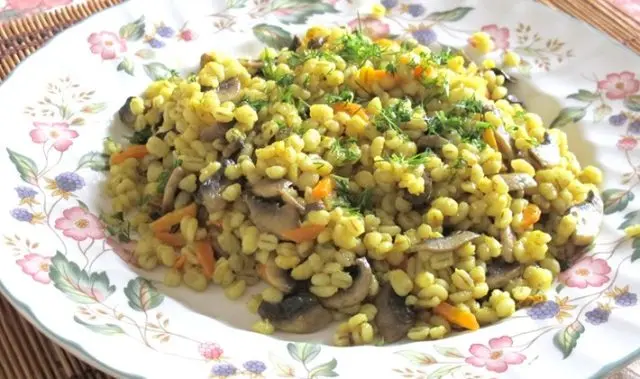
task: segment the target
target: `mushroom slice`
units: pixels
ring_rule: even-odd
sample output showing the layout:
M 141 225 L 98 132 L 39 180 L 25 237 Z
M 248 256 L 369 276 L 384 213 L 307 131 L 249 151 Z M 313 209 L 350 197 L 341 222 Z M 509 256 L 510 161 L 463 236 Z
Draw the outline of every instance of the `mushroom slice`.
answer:
M 543 142 L 537 146 L 533 147 L 529 149 L 529 155 L 533 158 L 534 164 L 540 168 L 545 168 L 557 166 L 561 163 L 561 154 L 556 139 L 550 133 L 545 133 Z
M 358 258 L 355 265 L 356 271 L 352 285 L 348 288 L 340 290 L 333 296 L 320 300 L 323 306 L 328 308 L 340 310 L 360 304 L 368 295 L 373 276 L 371 268 L 366 258 Z
M 259 277 L 273 287 L 284 293 L 291 293 L 296 287 L 296 281 L 291 277 L 287 271 L 276 266 L 275 259 L 271 258 L 264 264 L 259 266 L 258 273 Z
M 301 42 L 300 38 L 296 35 L 297 36 L 294 36 L 291 43 L 288 47 L 288 49 L 294 52 L 301 46 Z M 263 63 L 264 65 L 264 62 Z
M 250 69 L 258 70 L 263 68 L 265 64 L 264 61 L 257 59 L 239 59 L 239 61 L 245 68 Z
M 302 203 L 288 191 L 282 191 L 281 196 L 284 202 L 295 207 L 300 213 L 304 213 L 306 209 L 305 205 Z
M 229 144 L 223 149 L 222 154 L 224 158 L 229 158 L 233 156 L 241 150 L 244 146 L 244 142 L 239 140 Z
M 310 212 L 315 211 L 324 210 L 325 208 L 325 204 L 321 201 L 317 201 L 315 202 L 309 203 L 305 205 L 305 208 L 304 213 L 306 214 Z
M 486 263 L 486 282 L 489 288 L 490 289 L 503 288 L 509 284 L 509 282 L 517 278 L 523 274 L 524 268 L 522 265 L 516 262 L 512 263 L 509 263 L 501 259 L 494 259 Z
M 118 115 L 120 119 L 124 124 L 128 126 L 132 126 L 135 122 L 136 118 L 136 115 L 131 111 L 130 104 L 132 100 L 135 97 L 128 97 L 122 107 L 118 110 Z
M 231 101 L 235 100 L 240 93 L 241 89 L 241 83 L 237 77 L 233 77 L 225 80 L 219 84 L 219 87 L 217 88 L 217 92 L 220 103 L 223 103 L 227 101 Z
M 268 319 L 276 329 L 281 331 L 300 334 L 312 333 L 322 329 L 334 320 L 331 312 L 321 306 L 317 299 L 313 295 L 306 293 L 298 294 L 286 296 L 279 304 L 274 304 L 263 301 L 258 308 L 258 314 L 264 319 Z
M 513 251 L 516 241 L 516 237 L 512 230 L 510 226 L 505 227 L 501 232 L 502 257 L 506 262 L 512 262 L 514 259 L 513 255 Z
M 509 188 L 509 192 L 521 190 L 525 190 L 537 187 L 537 183 L 534 178 L 530 175 L 525 173 L 510 173 L 506 174 L 498 174 L 497 176 L 501 177 L 505 182 Z
M 470 231 L 459 231 L 461 232 L 456 232 L 446 237 L 430 239 L 412 247 L 411 251 L 424 251 L 434 253 L 442 253 L 455 250 L 467 243 L 479 237 L 480 235 Z
M 277 203 L 263 200 L 251 195 L 245 194 L 244 199 L 249 209 L 249 216 L 251 220 L 257 228 L 263 231 L 275 234 L 282 239 L 287 239 L 281 234 L 288 230 L 294 229 L 299 227 L 301 223 L 298 211 L 294 206 L 287 204 L 281 206 Z
M 199 203 L 203 205 L 210 214 L 223 210 L 226 206 L 226 202 L 222 197 L 222 193 L 227 183 L 226 177 L 224 175 L 225 168 L 233 162 L 230 160 L 224 160 L 221 167 L 217 172 L 204 182 L 200 186 L 197 193 L 196 198 Z
M 504 127 L 500 126 L 501 127 L 496 128 L 494 133 L 499 150 L 502 154 L 505 159 L 510 160 L 514 159 L 515 155 L 514 150 L 514 140 Z
M 176 195 L 178 187 L 179 182 L 186 176 L 186 172 L 180 167 L 175 167 L 171 173 L 167 181 L 164 191 L 162 202 L 162 212 L 166 213 L 172 210 L 174 206 L 174 202 Z
M 221 234 L 220 230 L 216 226 L 212 226 L 208 228 L 208 233 L 216 258 L 220 258 L 223 257 L 227 258 L 231 255 L 223 248 L 218 239 Z
M 281 196 L 282 191 L 289 189 L 293 184 L 291 181 L 285 179 L 275 180 L 265 179 L 261 179 L 261 180 L 252 185 L 251 188 L 252 192 L 257 196 L 265 198 L 273 198 Z
M 204 142 L 211 142 L 216 139 L 225 137 L 227 131 L 232 127 L 232 123 L 215 123 L 214 125 L 208 126 L 204 128 L 200 131 L 199 139 Z
M 307 48 L 310 49 L 319 49 L 323 46 L 326 41 L 326 37 L 322 36 L 310 39 L 307 43 Z
M 429 148 L 430 149 L 437 149 L 443 146 L 448 143 L 447 139 L 438 135 L 423 135 L 417 139 L 416 144 L 418 148 L 423 149 Z
M 375 322 L 380 334 L 386 343 L 392 343 L 404 338 L 409 330 L 413 325 L 416 317 L 415 312 L 405 304 L 405 299 L 396 294 L 389 283 L 385 283 L 380 289 L 375 299 L 374 303 L 378 311 L 375 318 Z
M 598 235 L 603 218 L 603 203 L 601 197 L 592 190 L 591 189 L 585 201 L 569 208 L 568 213 L 574 216 L 577 221 L 576 229 L 572 237 L 571 242 L 578 246 L 583 246 L 588 245 L 593 242 Z

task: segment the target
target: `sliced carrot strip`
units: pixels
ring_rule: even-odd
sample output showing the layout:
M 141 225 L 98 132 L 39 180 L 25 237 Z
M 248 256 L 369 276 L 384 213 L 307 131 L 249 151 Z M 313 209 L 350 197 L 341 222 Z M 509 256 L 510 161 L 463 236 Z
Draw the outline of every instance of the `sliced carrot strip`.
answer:
M 175 233 L 161 232 L 155 234 L 155 237 L 162 242 L 170 246 L 175 247 L 182 247 L 186 245 L 186 242 L 184 238 L 180 233 Z
M 307 225 L 295 229 L 282 232 L 282 237 L 297 243 L 301 243 L 307 241 L 313 240 L 321 233 L 325 230 L 325 226 L 321 225 Z
M 148 152 L 146 145 L 131 145 L 121 152 L 115 153 L 111 155 L 110 162 L 112 164 L 119 164 L 123 163 L 126 159 L 131 158 L 140 159 L 146 156 Z
M 178 270 L 182 269 L 186 261 L 186 256 L 182 255 L 176 259 L 176 260 L 173 266 L 173 268 L 177 269 Z
M 213 249 L 211 245 L 208 241 L 197 241 L 195 244 L 195 249 L 196 255 L 205 275 L 209 278 L 213 275 L 215 266 L 215 257 Z
M 462 310 L 450 304 L 443 302 L 434 308 L 434 312 L 444 318 L 448 321 L 464 328 L 471 330 L 476 330 L 480 327 L 476 318 L 473 314 L 467 311 Z
M 156 234 L 163 232 L 169 232 L 173 225 L 179 224 L 181 220 L 185 217 L 196 217 L 197 207 L 195 203 L 193 203 L 185 207 L 175 210 L 164 215 L 150 224 L 151 230 Z
M 355 103 L 347 102 L 340 102 L 332 105 L 334 112 L 344 112 L 350 115 L 350 116 L 359 115 L 363 120 L 367 121 L 369 118 L 364 109 L 361 105 Z
M 483 131 L 483 140 L 490 146 L 495 149 L 499 149 L 497 143 L 493 129 L 489 128 L 488 128 Z
M 528 204 L 523 211 L 523 219 L 521 225 L 524 229 L 536 223 L 540 220 L 541 214 L 541 210 L 537 205 L 533 204 Z
M 330 177 L 326 177 L 319 181 L 316 185 L 312 190 L 312 195 L 315 199 L 320 200 L 326 198 L 333 191 L 334 185 L 333 181 Z

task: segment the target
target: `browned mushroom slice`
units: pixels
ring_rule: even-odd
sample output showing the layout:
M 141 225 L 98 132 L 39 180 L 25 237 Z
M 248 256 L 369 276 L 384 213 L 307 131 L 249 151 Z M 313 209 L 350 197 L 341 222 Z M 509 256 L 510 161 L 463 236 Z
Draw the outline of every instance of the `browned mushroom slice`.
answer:
M 306 209 L 305 204 L 295 197 L 288 191 L 282 191 L 281 196 L 282 200 L 286 203 L 295 207 L 299 212 L 304 213 Z
M 175 167 L 171 173 L 168 179 L 164 190 L 162 204 L 162 212 L 166 213 L 170 211 L 174 208 L 174 202 L 177 193 L 179 182 L 186 176 L 186 172 L 180 167 Z
M 223 103 L 227 101 L 232 101 L 236 100 L 241 90 L 241 85 L 240 81 L 237 77 L 233 77 L 225 80 L 219 84 L 219 86 L 217 89 L 217 94 L 220 102 Z
M 529 149 L 529 155 L 532 159 L 534 164 L 538 168 L 547 168 L 556 166 L 561 163 L 561 154 L 556 139 L 550 133 L 545 133 L 543 142 L 536 146 Z
M 322 307 L 315 296 L 307 293 L 302 293 L 286 296 L 280 303 L 274 304 L 263 301 L 258 308 L 258 313 L 263 319 L 267 319 L 278 330 L 286 332 L 301 334 L 312 333 L 322 329 L 333 321 L 333 316 L 328 310 Z
M 516 262 L 512 263 L 508 263 L 501 259 L 494 259 L 486 263 L 486 283 L 490 289 L 503 288 L 509 284 L 513 280 L 519 277 L 523 274 L 524 267 L 520 264 Z
M 307 43 L 307 48 L 310 49 L 319 49 L 323 46 L 326 41 L 326 37 L 322 36 L 310 39 Z
M 306 214 L 310 212 L 315 211 L 324 210 L 325 208 L 325 204 L 321 201 L 317 201 L 315 202 L 309 203 L 305 205 L 305 208 L 304 213 Z
M 286 294 L 292 292 L 296 287 L 296 281 L 291 277 L 287 271 L 282 269 L 277 266 L 274 259 L 270 258 L 264 265 L 260 265 L 258 272 L 259 277 L 273 287 Z
M 239 59 L 239 61 L 245 68 L 249 69 L 258 70 L 263 68 L 265 64 L 264 61 L 256 59 Z
M 354 278 L 352 284 L 349 288 L 340 290 L 337 293 L 330 297 L 320 300 L 320 301 L 324 307 L 340 310 L 360 304 L 367 296 L 369 292 L 371 283 L 373 279 L 373 274 L 370 266 L 366 258 L 358 258 L 356 261 Z
M 445 138 L 438 135 L 423 135 L 417 139 L 416 144 L 418 148 L 423 149 L 429 148 L 430 149 L 438 149 L 447 144 L 448 140 Z
M 405 304 L 404 298 L 396 294 L 389 283 L 385 283 L 380 289 L 375 299 L 374 303 L 378 311 L 375 318 L 375 322 L 380 334 L 386 343 L 392 343 L 404 338 L 409 330 L 414 324 L 416 315 L 414 311 Z
M 514 191 L 525 190 L 537 187 L 537 183 L 534 178 L 530 175 L 525 173 L 510 173 L 506 174 L 497 174 L 504 180 L 508 187 L 510 192 Z
M 414 195 L 407 191 L 408 190 L 403 190 L 403 198 L 411 203 L 415 207 L 423 207 L 427 205 L 431 197 L 431 193 L 433 189 L 433 181 L 428 171 L 425 170 L 423 177 L 425 183 L 424 185 L 424 192 L 418 195 Z
M 237 140 L 239 141 L 232 142 L 227 145 L 223 150 L 221 155 L 225 158 L 229 158 L 233 156 L 237 153 L 243 148 L 245 142 Z
M 224 138 L 228 130 L 232 128 L 232 123 L 217 123 L 217 121 L 214 125 L 208 126 L 204 128 L 200 131 L 199 139 L 204 142 L 211 142 L 219 138 Z
M 514 140 L 508 132 L 503 126 L 499 126 L 501 127 L 496 128 L 494 133 L 499 150 L 503 156 L 504 159 L 511 160 L 515 158 L 514 147 Z
M 516 237 L 512 230 L 510 226 L 508 226 L 501 231 L 501 235 L 502 255 L 503 259 L 507 262 L 512 262 L 514 259 L 513 255 L 513 251 L 516 241 Z
M 583 246 L 591 244 L 594 241 L 598 234 L 603 220 L 603 203 L 601 197 L 592 190 L 589 193 L 585 201 L 570 208 L 569 207 L 568 213 L 574 216 L 577 221 L 576 229 L 572 237 L 571 242 L 578 246 Z
M 295 36 L 294 36 L 291 43 L 288 48 L 290 50 L 295 52 L 301 45 L 301 41 L 299 37 L 297 35 Z
M 216 257 L 217 258 L 225 257 L 226 258 L 230 256 L 229 252 L 224 249 L 220 243 L 218 239 L 222 232 L 215 226 L 211 226 L 208 230 L 208 234 Z
M 284 179 L 276 180 L 266 179 L 262 179 L 251 186 L 251 191 L 257 196 L 265 198 L 275 198 L 281 196 L 282 191 L 289 189 L 293 184 L 291 181 Z
M 210 214 L 223 210 L 226 206 L 226 202 L 222 197 L 222 191 L 227 187 L 228 182 L 224 174 L 225 168 L 234 161 L 229 160 L 224 160 L 222 163 L 222 167 L 213 175 L 199 186 L 199 187 L 196 197 L 197 202 L 203 205 Z
M 461 232 L 456 232 L 446 237 L 437 238 L 425 240 L 425 241 L 412 247 L 409 251 L 422 251 L 434 253 L 442 253 L 456 250 L 468 242 L 470 242 L 479 237 L 480 235 L 470 231 L 459 231 Z
M 132 126 L 135 122 L 136 118 L 136 115 L 131 111 L 130 104 L 132 100 L 135 97 L 128 97 L 122 107 L 118 110 L 118 115 L 120 119 L 124 124 L 128 126 Z
M 244 199 L 249 209 L 249 217 L 256 227 L 262 231 L 272 233 L 278 236 L 282 239 L 286 239 L 282 234 L 283 232 L 294 229 L 299 227 L 301 223 L 300 219 L 300 215 L 296 207 L 289 204 L 281 206 L 278 203 L 264 200 L 251 195 L 245 194 Z

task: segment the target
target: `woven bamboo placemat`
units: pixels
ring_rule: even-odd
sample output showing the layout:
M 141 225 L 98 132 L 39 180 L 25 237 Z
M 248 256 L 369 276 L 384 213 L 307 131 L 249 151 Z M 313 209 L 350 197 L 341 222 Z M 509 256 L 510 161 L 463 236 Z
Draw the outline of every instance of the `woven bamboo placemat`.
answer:
M 26 321 L 0 296 L 0 379 L 110 379 L 107 375 L 92 368 L 57 346 L 36 330 Z M 62 8 L 53 12 L 39 14 L 10 21 L 0 25 L 0 82 L 21 62 L 57 33 L 97 12 L 122 2 L 124 0 L 91 0 L 83 4 Z M 640 24 L 614 6 L 608 0 L 538 0 L 541 2 L 570 14 L 593 25 L 637 52 L 640 52 Z M 611 375 L 610 379 L 638 377 L 630 370 Z

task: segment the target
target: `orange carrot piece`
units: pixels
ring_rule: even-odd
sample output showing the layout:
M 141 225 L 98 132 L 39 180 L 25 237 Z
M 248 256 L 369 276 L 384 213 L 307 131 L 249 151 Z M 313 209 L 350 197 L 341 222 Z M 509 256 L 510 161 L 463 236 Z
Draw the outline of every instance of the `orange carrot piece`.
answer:
M 333 181 L 330 177 L 326 177 L 321 180 L 313 187 L 312 191 L 312 195 L 316 200 L 320 200 L 325 198 L 333 191 L 334 185 Z
M 163 232 L 169 232 L 172 226 L 180 223 L 181 220 L 185 217 L 196 217 L 197 207 L 195 203 L 193 203 L 185 207 L 175 210 L 164 215 L 150 224 L 151 230 L 156 234 Z
M 195 249 L 196 255 L 205 275 L 209 278 L 213 275 L 215 266 L 215 258 L 213 249 L 210 243 L 206 241 L 197 241 L 195 244 Z
M 493 129 L 489 128 L 488 128 L 483 131 L 483 140 L 490 146 L 495 149 L 499 149 L 497 143 Z
M 126 159 L 131 158 L 140 159 L 146 156 L 148 152 L 146 145 L 131 145 L 122 151 L 111 155 L 110 162 L 112 164 L 119 164 L 123 163 Z
M 186 261 L 186 256 L 182 255 L 176 259 L 176 260 L 173 266 L 173 268 L 177 269 L 178 270 L 182 269 Z
M 344 112 L 350 115 L 350 116 L 359 115 L 363 120 L 367 121 L 369 118 L 364 109 L 361 105 L 355 103 L 345 102 L 340 102 L 332 105 L 334 112 Z
M 424 71 L 425 71 L 423 67 L 422 66 L 418 66 L 413 70 L 413 74 L 415 78 L 420 78 Z
M 444 318 L 448 321 L 464 328 L 471 330 L 475 330 L 479 329 L 479 325 L 475 315 L 467 311 L 462 310 L 454 306 L 444 302 L 438 305 L 434 308 L 434 312 Z
M 282 237 L 288 239 L 297 243 L 301 243 L 307 241 L 315 239 L 321 232 L 325 230 L 325 226 L 321 225 L 307 225 L 294 229 L 282 232 Z
M 528 204 L 523 211 L 523 219 L 521 223 L 522 227 L 526 228 L 536 223 L 540 220 L 541 214 L 541 210 L 537 205 L 533 204 Z
M 186 245 L 186 242 L 184 238 L 180 233 L 175 233 L 161 232 L 155 234 L 155 237 L 162 242 L 170 246 L 175 247 L 182 247 Z

